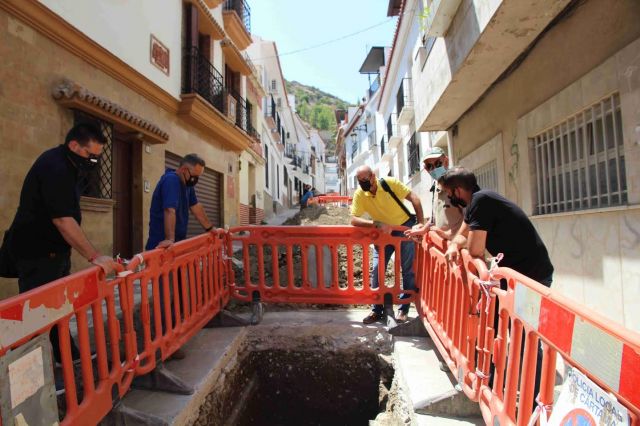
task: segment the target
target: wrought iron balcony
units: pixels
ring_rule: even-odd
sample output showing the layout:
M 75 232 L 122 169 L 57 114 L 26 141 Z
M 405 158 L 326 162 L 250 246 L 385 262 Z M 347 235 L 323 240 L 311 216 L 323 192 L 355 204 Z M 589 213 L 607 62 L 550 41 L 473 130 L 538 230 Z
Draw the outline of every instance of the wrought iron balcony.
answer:
M 197 47 L 184 49 L 182 92 L 184 94 L 196 93 L 207 101 L 222 113 L 226 113 L 224 81 L 222 75 L 199 51 Z
M 413 98 L 412 93 L 411 78 L 404 78 L 401 83 L 400 87 L 397 94 L 397 105 L 396 105 L 398 113 L 398 123 L 404 125 L 410 123 L 413 118 Z
M 251 17 L 250 8 L 246 0 L 226 0 L 224 10 L 230 10 L 235 11 L 243 23 L 248 33 L 252 32 L 251 31 Z
M 247 115 L 247 126 L 246 131 L 248 135 L 258 141 L 260 140 L 260 138 L 258 134 L 256 129 L 253 126 L 251 122 L 250 115 Z
M 228 117 L 235 118 L 235 124 L 247 133 L 248 128 L 247 123 L 248 123 L 247 106 L 246 100 L 239 95 L 234 89 L 228 88 L 227 87 L 229 111 Z M 233 109 L 235 105 L 235 115 Z
M 419 145 L 416 138 L 415 132 L 411 137 L 407 144 L 408 152 L 408 156 L 409 176 L 413 176 L 416 173 L 420 171 Z
M 291 144 L 285 144 L 285 151 L 284 153 L 285 157 L 293 159 L 295 159 L 295 147 Z
M 387 122 L 387 133 L 388 139 L 390 139 L 394 137 L 399 136 L 398 133 L 396 118 L 396 114 L 392 112 L 392 115 L 391 113 Z
M 411 82 L 411 78 L 404 78 L 401 83 L 400 87 L 397 94 L 397 109 L 398 113 L 402 113 L 401 112 L 405 106 L 409 107 L 413 107 L 413 103 Z

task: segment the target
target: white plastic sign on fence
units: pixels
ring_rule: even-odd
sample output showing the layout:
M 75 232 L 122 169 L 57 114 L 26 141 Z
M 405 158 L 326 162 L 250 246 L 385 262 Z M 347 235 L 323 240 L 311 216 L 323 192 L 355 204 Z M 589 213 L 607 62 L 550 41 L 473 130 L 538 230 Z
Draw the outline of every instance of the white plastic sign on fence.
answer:
M 574 426 L 572 425 L 597 426 L 603 425 L 610 426 L 629 426 L 629 419 L 627 409 L 618 402 L 615 397 L 611 396 L 576 369 L 569 369 L 568 377 L 563 386 L 558 400 L 554 406 L 552 415 L 549 420 L 548 425 Z

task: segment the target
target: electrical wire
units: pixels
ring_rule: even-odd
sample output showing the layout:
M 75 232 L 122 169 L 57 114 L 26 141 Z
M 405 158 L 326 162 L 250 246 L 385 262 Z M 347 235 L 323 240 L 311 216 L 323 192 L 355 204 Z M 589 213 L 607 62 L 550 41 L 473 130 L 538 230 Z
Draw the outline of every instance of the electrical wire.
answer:
M 373 25 L 354 32 L 314 45 L 282 53 L 275 55 L 252 59 L 255 62 L 267 59 L 278 58 L 307 51 L 328 45 L 360 34 L 383 25 L 387 23 L 392 21 L 395 17 L 390 17 L 378 23 Z

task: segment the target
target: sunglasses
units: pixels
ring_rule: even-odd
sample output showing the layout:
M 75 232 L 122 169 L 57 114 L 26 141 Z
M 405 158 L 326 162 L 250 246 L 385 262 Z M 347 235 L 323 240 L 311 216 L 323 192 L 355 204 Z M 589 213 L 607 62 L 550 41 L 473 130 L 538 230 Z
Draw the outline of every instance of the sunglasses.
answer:
M 434 163 L 425 163 L 425 169 L 428 171 L 430 171 L 443 165 L 443 161 L 439 160 Z

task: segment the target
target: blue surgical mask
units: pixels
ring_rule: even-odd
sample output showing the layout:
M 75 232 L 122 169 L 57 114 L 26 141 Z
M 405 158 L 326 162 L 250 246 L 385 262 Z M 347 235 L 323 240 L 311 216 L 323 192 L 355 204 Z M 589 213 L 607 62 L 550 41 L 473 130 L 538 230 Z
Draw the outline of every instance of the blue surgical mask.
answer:
M 437 181 L 438 180 L 445 174 L 447 170 L 444 166 L 441 166 L 429 171 L 430 176 L 435 180 Z

